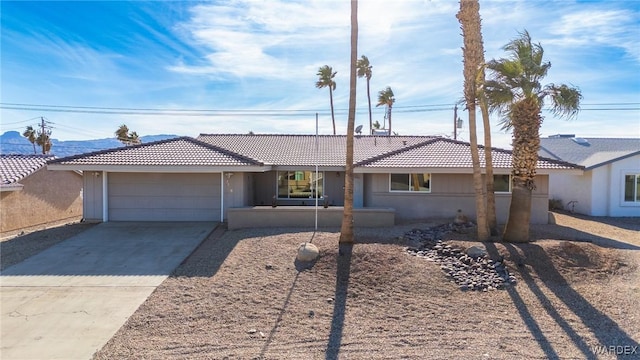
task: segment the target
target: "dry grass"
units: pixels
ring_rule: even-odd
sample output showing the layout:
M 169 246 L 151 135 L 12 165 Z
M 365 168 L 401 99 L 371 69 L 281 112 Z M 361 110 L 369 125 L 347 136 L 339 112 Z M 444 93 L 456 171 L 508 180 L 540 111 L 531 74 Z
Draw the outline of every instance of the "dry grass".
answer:
M 519 283 L 504 290 L 484 292 L 461 292 L 434 263 L 405 254 L 406 243 L 397 236 L 419 224 L 374 231 L 360 231 L 356 246 L 339 249 L 337 231 L 279 230 L 265 229 L 217 232 L 207 239 L 148 299 L 105 346 L 95 355 L 95 359 L 275 359 L 292 358 L 296 359 L 479 358 L 495 359 L 614 358 L 608 355 L 594 355 L 593 346 L 604 345 L 637 346 L 640 338 L 640 278 L 639 274 L 640 226 L 636 220 L 607 220 L 603 222 L 556 213 L 557 225 L 534 226 L 532 233 L 540 241 L 519 245 L 485 243 L 492 257 L 502 256 Z M 311 241 L 321 249 L 321 256 L 311 268 L 299 271 L 294 262 L 297 246 L 304 241 Z M 450 235 L 451 242 L 463 247 L 471 244 L 468 234 Z

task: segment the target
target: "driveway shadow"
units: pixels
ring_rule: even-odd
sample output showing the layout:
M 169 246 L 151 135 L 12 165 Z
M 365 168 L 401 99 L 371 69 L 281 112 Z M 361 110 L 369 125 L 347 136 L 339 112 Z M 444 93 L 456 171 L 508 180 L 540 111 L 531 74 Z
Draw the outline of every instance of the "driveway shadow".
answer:
M 553 263 L 542 247 L 534 244 L 525 244 L 519 245 L 503 243 L 511 259 L 519 264 L 518 273 L 522 281 L 516 286 L 507 286 L 506 289 L 526 326 L 536 340 L 548 359 L 556 359 L 560 358 L 536 320 L 518 292 L 518 286 L 524 283 L 535 296 L 547 313 L 568 336 L 582 354 L 581 358 L 590 359 L 597 359 L 594 349 L 595 346 L 638 346 L 638 342 L 630 337 L 616 322 L 600 311 L 574 289 L 570 285 L 555 267 Z M 556 309 L 551 301 L 543 291 L 525 265 L 531 266 L 545 286 L 572 312 L 578 317 L 581 321 L 597 338 L 599 344 L 588 344 L 562 315 Z M 501 258 L 496 245 L 492 243 L 484 243 L 491 258 Z M 534 260 L 528 260 L 519 255 L 518 249 L 522 251 L 527 257 Z
M 170 277 L 204 277 L 209 278 L 215 275 L 229 255 L 242 239 L 241 237 L 229 236 L 225 236 L 227 232 L 226 224 L 219 224 L 216 228 L 190 255 L 186 257 L 178 267 L 171 273 Z
M 335 294 L 334 301 L 333 315 L 330 334 L 329 333 L 328 343 L 325 355 L 325 359 L 330 360 L 338 359 L 339 352 L 341 346 L 346 308 L 347 297 L 350 275 L 353 244 L 340 244 L 337 262 L 337 268 Z

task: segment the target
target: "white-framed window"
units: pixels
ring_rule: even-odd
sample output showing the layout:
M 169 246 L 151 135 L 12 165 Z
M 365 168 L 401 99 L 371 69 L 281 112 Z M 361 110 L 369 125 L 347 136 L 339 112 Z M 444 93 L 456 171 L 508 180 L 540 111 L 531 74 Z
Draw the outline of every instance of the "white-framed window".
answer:
M 427 173 L 401 173 L 393 174 L 393 173 L 389 175 L 390 192 L 431 192 L 431 174 Z
M 624 202 L 631 203 L 635 203 L 640 204 L 640 173 L 628 173 L 624 175 Z
M 315 171 L 277 171 L 277 189 L 278 199 L 305 199 L 317 197 L 322 198 L 324 194 L 324 172 L 319 172 L 317 179 Z
M 493 188 L 495 193 L 510 193 L 512 190 L 512 186 L 511 175 L 493 175 L 494 183 Z

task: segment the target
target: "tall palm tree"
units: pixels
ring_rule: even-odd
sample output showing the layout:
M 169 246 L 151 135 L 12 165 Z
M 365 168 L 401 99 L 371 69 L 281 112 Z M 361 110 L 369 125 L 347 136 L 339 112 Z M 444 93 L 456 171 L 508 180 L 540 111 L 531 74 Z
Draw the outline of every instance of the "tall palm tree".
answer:
M 485 84 L 485 93 L 491 110 L 500 113 L 503 130 L 512 130 L 513 147 L 512 160 L 512 196 L 508 219 L 503 236 L 504 240 L 510 242 L 529 242 L 529 230 L 531 211 L 531 201 L 532 191 L 535 187 L 535 178 L 540 142 L 539 130 L 543 119 L 541 113 L 545 100 L 551 100 L 551 114 L 569 119 L 574 118 L 579 112 L 582 95 L 579 89 L 563 84 L 559 85 L 553 84 L 541 85 L 541 81 L 547 74 L 552 63 L 543 60 L 544 50 L 540 44 L 533 44 L 529 34 L 526 30 L 502 48 L 511 56 L 497 60 L 492 60 L 487 63 L 487 69 L 491 72 L 490 79 Z
M 391 118 L 392 107 L 395 102 L 394 94 L 391 88 L 388 86 L 383 90 L 378 93 L 378 102 L 376 107 L 381 106 L 386 106 L 385 117 L 387 117 L 389 122 L 388 134 L 390 135 L 392 127 Z
M 345 178 L 345 198 L 343 216 L 340 235 L 339 242 L 349 244 L 354 242 L 353 223 L 353 172 L 354 132 L 356 105 L 357 63 L 357 43 L 358 39 L 357 0 L 351 0 L 351 41 L 349 103 L 347 129 L 346 167 Z
M 357 76 L 361 78 L 364 77 L 366 78 L 367 92 L 368 105 L 369 115 L 369 120 L 370 130 L 369 134 L 373 134 L 372 109 L 371 105 L 370 88 L 370 80 L 372 76 L 372 65 L 370 65 L 369 59 L 363 54 L 357 62 Z
M 486 189 L 483 185 L 483 180 L 480 165 L 478 146 L 477 140 L 476 121 L 477 78 L 478 70 L 483 62 L 483 56 L 481 44 L 481 34 L 479 14 L 479 5 L 478 0 L 460 0 L 460 8 L 457 17 L 461 24 L 463 39 L 463 61 L 464 65 L 463 69 L 464 79 L 464 95 L 468 112 L 468 119 L 470 134 L 470 145 L 473 169 L 473 179 L 475 192 L 476 206 L 477 236 L 479 241 L 487 241 L 490 235 L 489 228 L 487 224 L 487 216 L 485 202 L 485 193 Z
M 334 80 L 335 76 L 338 73 L 333 71 L 332 67 L 325 65 L 320 67 L 317 73 L 319 78 L 315 85 L 318 89 L 322 88 L 327 87 L 329 88 L 330 100 L 331 112 L 333 128 L 333 135 L 336 135 L 336 131 L 334 111 L 333 98 L 333 92 L 336 88 L 336 84 Z
M 29 142 L 33 145 L 34 154 L 36 154 L 36 132 L 33 126 L 27 126 L 25 130 L 22 135 L 26 138 L 27 138 Z

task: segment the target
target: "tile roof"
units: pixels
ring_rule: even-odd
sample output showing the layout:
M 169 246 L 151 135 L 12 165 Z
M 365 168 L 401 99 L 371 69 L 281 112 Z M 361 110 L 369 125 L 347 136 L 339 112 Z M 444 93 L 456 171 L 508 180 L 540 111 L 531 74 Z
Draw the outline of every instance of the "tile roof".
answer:
M 122 147 L 83 154 L 57 159 L 50 164 L 73 165 L 123 165 L 166 166 L 239 166 L 262 165 L 259 161 L 210 144 L 205 143 L 189 137 L 180 137 L 127 147 Z
M 585 138 L 563 137 L 550 137 L 548 138 L 541 138 L 541 148 L 539 152 L 540 156 L 566 161 L 584 166 L 587 170 L 600 166 L 634 155 L 640 154 L 640 138 Z
M 41 168 L 46 165 L 47 161 L 54 159 L 54 156 L 48 155 L 0 155 L 0 169 L 1 185 L 11 185 L 30 175 Z
M 458 168 L 469 168 L 473 167 L 471 156 L 471 148 L 469 143 L 443 138 L 437 138 L 391 153 L 382 155 L 360 162 L 355 165 L 370 168 L 376 167 L 389 168 Z M 492 157 L 493 167 L 497 169 L 510 169 L 512 162 L 512 152 L 507 150 L 492 148 Z M 540 158 L 537 164 L 537 169 L 575 169 L 579 166 L 562 161 Z M 478 146 L 481 152 L 480 159 L 480 166 L 485 167 L 485 160 L 483 151 L 484 147 Z
M 182 137 L 127 147 L 123 147 L 84 154 L 53 160 L 49 164 L 78 165 L 163 166 L 260 166 L 264 165 L 287 166 L 314 166 L 316 162 L 316 137 L 312 135 L 254 135 L 222 134 L 201 134 L 197 139 Z M 440 137 L 422 136 L 355 136 L 354 141 L 354 163 L 358 166 L 368 168 L 471 168 L 470 144 Z M 346 154 L 346 135 L 323 135 L 318 137 L 318 165 L 325 167 L 344 167 Z M 511 151 L 493 148 L 494 168 L 511 168 Z M 558 160 L 541 159 L 537 166 L 542 169 L 573 169 L 581 167 Z M 482 167 L 485 157 L 481 156 Z
M 315 135 L 276 135 L 200 134 L 198 140 L 230 150 L 273 165 L 312 166 L 316 164 L 316 156 L 315 152 L 316 140 Z M 354 136 L 354 164 L 376 156 L 407 148 L 435 138 L 431 136 Z M 318 166 L 344 166 L 346 155 L 346 135 L 319 135 L 318 140 Z

